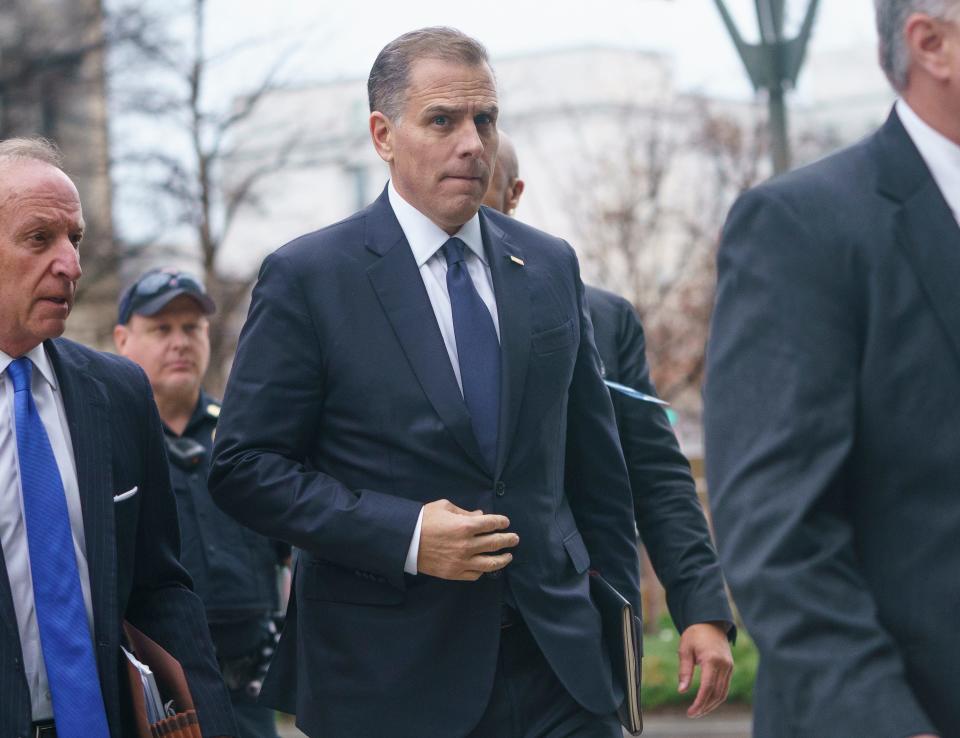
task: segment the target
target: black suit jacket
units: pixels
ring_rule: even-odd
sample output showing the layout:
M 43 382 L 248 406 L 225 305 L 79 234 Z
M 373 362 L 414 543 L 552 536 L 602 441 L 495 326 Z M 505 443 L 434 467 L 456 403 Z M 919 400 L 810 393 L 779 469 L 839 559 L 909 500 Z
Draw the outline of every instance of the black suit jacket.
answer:
M 191 589 L 190 579 L 178 561 L 179 541 L 175 503 L 171 490 L 160 422 L 147 378 L 137 366 L 122 358 L 97 352 L 60 338 L 45 344 L 59 383 L 71 436 L 82 508 L 94 618 L 95 653 L 111 736 L 118 738 L 135 735 L 131 722 L 129 684 L 121 649 L 121 622 L 125 618 L 179 659 L 186 673 L 205 736 L 236 735 L 228 696 L 214 658 L 202 605 Z M 30 696 L 21 663 L 20 641 L 6 569 L 0 556 L 0 737 L 32 736 Z M 137 486 L 137 494 L 115 504 L 113 497 Z
M 503 363 L 500 431 L 496 469 L 486 469 L 417 265 L 385 193 L 374 204 L 347 220 L 292 242 L 265 259 L 228 384 L 211 469 L 211 492 L 228 512 L 266 535 L 291 542 L 300 549 L 291 612 L 263 694 L 270 703 L 297 714 L 299 727 L 312 736 L 454 736 L 468 733 L 484 711 L 495 675 L 504 580 L 549 662 L 573 696 L 591 710 L 610 714 L 620 700 L 602 643 L 599 616 L 590 599 L 586 570 L 592 564 L 639 606 L 632 512 L 626 469 L 616 439 L 610 400 L 601 378 L 575 257 L 567 244 L 485 208 L 479 215 L 498 306 Z M 507 514 L 521 542 L 503 576 L 464 583 L 403 574 L 404 561 L 421 505 L 445 497 L 463 508 Z M 564 442 L 586 481 L 575 495 L 564 494 Z
M 730 214 L 719 255 L 719 288 L 708 355 L 706 425 L 708 479 L 722 563 L 746 625 L 758 643 L 762 658 L 756 693 L 756 735 L 861 738 L 933 732 L 960 737 L 960 630 L 957 626 L 960 585 L 960 285 L 960 228 L 895 113 L 876 134 L 848 150 L 764 185 L 742 197 Z
M 614 391 L 612 397 L 621 444 L 629 472 L 637 526 L 658 577 L 666 590 L 668 606 L 675 625 L 681 633 L 691 624 L 718 621 L 732 624 L 732 618 L 717 557 L 697 494 L 689 463 L 681 451 L 668 418 L 662 407 L 625 396 Z M 586 298 L 594 328 L 595 343 L 602 361 L 605 378 L 656 397 L 645 353 L 645 333 L 633 307 L 624 297 L 587 285 Z

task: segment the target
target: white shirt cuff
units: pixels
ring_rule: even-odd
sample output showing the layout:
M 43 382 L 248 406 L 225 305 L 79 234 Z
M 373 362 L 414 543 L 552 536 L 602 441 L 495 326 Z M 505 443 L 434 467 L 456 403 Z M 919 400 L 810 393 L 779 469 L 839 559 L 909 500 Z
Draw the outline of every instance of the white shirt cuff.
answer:
M 415 575 L 419 572 L 417 567 L 423 515 L 423 508 L 421 508 L 415 528 L 412 536 L 404 566 L 404 572 L 408 574 Z

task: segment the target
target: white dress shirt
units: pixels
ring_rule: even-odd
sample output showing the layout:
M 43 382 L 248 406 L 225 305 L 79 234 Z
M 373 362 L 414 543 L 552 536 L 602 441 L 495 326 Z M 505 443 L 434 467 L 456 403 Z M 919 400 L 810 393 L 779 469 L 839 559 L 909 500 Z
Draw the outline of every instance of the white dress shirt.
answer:
M 898 117 L 924 160 L 936 184 L 950 208 L 955 218 L 960 226 L 960 146 L 938 132 L 919 117 L 903 99 L 898 99 L 895 106 Z
M 0 539 L 14 606 L 22 650 L 24 670 L 31 697 L 33 721 L 45 720 L 54 717 L 41 646 L 35 608 L 28 545 L 24 517 L 15 427 L 13 383 L 6 371 L 13 358 L 0 350 Z M 41 343 L 26 354 L 33 364 L 31 387 L 36 407 L 49 439 L 63 484 L 86 612 L 91 634 L 93 630 L 93 616 L 81 505 L 73 449 L 62 398 L 53 368 Z
M 441 248 L 451 236 L 401 197 L 391 181 L 388 187 L 389 201 L 414 256 L 440 330 L 458 385 L 463 390 L 457 350 L 451 303 L 446 280 L 447 264 Z M 483 246 L 479 215 L 475 214 L 454 236 L 466 243 L 465 260 L 468 272 L 479 295 L 490 312 L 499 339 L 500 334 L 497 307 L 495 299 L 491 272 Z M 404 572 L 416 575 L 423 513 L 421 509 L 405 562 Z

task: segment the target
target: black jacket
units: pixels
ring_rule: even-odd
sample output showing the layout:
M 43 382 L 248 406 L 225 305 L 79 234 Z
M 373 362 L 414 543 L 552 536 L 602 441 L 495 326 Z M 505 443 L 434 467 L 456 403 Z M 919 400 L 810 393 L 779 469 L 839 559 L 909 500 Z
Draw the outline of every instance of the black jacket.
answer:
M 210 495 L 207 486 L 209 463 L 221 404 L 202 391 L 196 407 L 181 437 L 195 441 L 205 452 L 179 462 L 174 449 L 169 452 L 172 483 L 178 506 L 181 536 L 181 560 L 193 580 L 195 590 L 203 601 L 210 624 L 230 623 L 253 618 L 259 619 L 278 609 L 277 566 L 289 553 L 289 546 L 274 543 L 265 537 L 240 524 L 217 507 Z M 165 427 L 168 442 L 177 443 L 177 436 Z
M 677 629 L 681 632 L 692 624 L 713 621 L 733 622 L 717 557 L 696 491 L 689 464 L 680 449 L 664 409 L 656 404 L 634 399 L 613 390 L 612 396 L 620 439 L 629 472 L 637 527 L 658 577 L 666 590 L 668 606 Z M 645 340 L 643 328 L 631 304 L 622 297 L 587 285 L 586 296 L 594 327 L 595 342 L 603 364 L 605 378 L 656 397 L 645 353 Z

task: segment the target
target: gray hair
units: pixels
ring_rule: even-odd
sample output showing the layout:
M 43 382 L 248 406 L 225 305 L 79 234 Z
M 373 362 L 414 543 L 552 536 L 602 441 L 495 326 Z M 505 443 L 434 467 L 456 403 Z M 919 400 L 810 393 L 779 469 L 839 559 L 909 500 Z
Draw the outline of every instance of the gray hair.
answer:
M 906 21 L 913 13 L 922 13 L 934 18 L 945 20 L 957 18 L 960 7 L 958 0 L 874 0 L 879 41 L 879 53 L 881 66 L 890 82 L 897 91 L 904 91 L 909 81 L 910 54 L 904 35 Z
M 34 160 L 49 164 L 59 169 L 63 169 L 63 158 L 61 152 L 55 144 L 41 137 L 33 137 L 31 138 L 12 138 L 0 141 L 0 162 L 20 160 Z
M 425 58 L 456 62 L 469 66 L 490 65 L 486 48 L 478 41 L 456 29 L 438 26 L 424 28 L 406 33 L 387 44 L 377 56 L 368 79 L 368 97 L 371 112 L 379 111 L 392 120 L 398 120 L 404 108 L 404 96 L 408 86 L 410 69 L 415 61 Z

